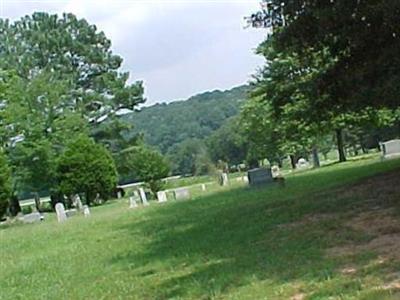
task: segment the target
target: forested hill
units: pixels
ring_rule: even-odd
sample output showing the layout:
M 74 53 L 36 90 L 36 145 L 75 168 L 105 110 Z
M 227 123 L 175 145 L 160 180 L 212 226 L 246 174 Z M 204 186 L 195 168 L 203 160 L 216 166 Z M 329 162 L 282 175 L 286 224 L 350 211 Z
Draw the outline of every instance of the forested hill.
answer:
M 244 85 L 229 90 L 223 91 L 217 90 L 196 95 L 184 101 L 176 101 L 168 104 L 164 103 L 142 108 L 141 111 L 132 113 L 124 116 L 125 120 L 133 123 L 134 127 L 132 134 L 143 133 L 146 143 L 155 146 L 165 154 L 171 146 L 190 138 L 196 138 L 201 139 L 208 136 L 222 125 L 225 120 L 239 113 L 240 107 L 245 100 L 249 89 L 248 85 Z

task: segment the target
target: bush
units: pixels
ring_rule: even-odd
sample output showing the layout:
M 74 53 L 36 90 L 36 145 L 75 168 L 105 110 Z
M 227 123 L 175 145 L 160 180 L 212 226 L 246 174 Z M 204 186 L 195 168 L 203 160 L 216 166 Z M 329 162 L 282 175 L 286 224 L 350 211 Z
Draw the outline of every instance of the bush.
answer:
M 0 153 L 0 220 L 6 213 L 9 205 L 9 201 L 11 193 L 11 175 L 10 170 L 8 166 L 7 161 L 3 153 Z
M 127 163 L 129 167 L 134 171 L 139 180 L 144 181 L 150 189 L 154 196 L 156 196 L 156 193 L 163 188 L 164 184 L 160 179 L 167 177 L 169 173 L 169 165 L 163 156 L 158 152 L 143 146 L 141 147 L 136 147 L 127 154 Z
M 66 195 L 71 196 L 78 193 L 85 193 L 86 203 L 89 204 L 95 199 L 97 192 L 105 200 L 111 195 L 117 184 L 117 173 L 113 158 L 109 152 L 101 145 L 96 143 L 88 137 L 82 135 L 67 145 L 66 149 L 57 162 L 56 173 L 58 184 L 58 191 Z

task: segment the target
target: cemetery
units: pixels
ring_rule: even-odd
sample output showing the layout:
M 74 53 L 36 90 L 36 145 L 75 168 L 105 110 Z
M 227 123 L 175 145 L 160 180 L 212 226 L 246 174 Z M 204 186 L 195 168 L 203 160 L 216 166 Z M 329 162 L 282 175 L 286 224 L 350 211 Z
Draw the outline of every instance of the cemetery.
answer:
M 0 299 L 159 299 L 384 300 L 400 300 L 400 88 L 400 1 L 380 0 L 349 1 L 279 0 L 218 1 L 171 1 L 101 0 L 22 1 L 0 0 Z

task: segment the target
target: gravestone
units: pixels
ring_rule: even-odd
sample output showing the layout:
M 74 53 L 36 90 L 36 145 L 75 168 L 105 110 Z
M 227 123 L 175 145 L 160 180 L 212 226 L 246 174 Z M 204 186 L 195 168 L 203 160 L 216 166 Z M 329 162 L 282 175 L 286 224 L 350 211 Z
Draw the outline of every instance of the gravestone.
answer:
M 201 186 L 202 191 L 206 191 L 206 186 L 207 185 L 203 184 Z
M 297 163 L 297 168 L 300 169 L 304 169 L 309 167 L 309 163 L 304 158 L 300 158 Z
M 242 180 L 243 178 L 243 182 L 248 183 L 249 181 L 249 179 L 247 175 L 243 176 Z
M 271 169 L 272 177 L 275 178 L 279 177 L 281 176 L 280 169 L 278 166 L 272 166 Z
M 188 188 L 179 188 L 174 190 L 174 196 L 175 200 L 179 200 L 190 199 L 191 195 L 190 196 L 190 192 Z
M 143 188 L 139 188 L 140 199 L 141 199 L 143 205 L 147 205 L 146 206 L 150 204 L 148 203 L 147 199 L 146 194 Z
M 272 183 L 273 181 L 272 173 L 270 168 L 257 168 L 248 171 L 248 181 L 251 186 L 266 184 Z
M 70 210 L 66 210 L 65 213 L 68 219 L 69 218 L 73 216 L 76 215 L 77 211 L 76 209 L 68 209 Z
M 132 196 L 130 196 L 129 201 L 130 205 L 129 208 L 136 208 L 138 206 L 136 200 L 137 198 L 138 200 L 138 197 Z
M 80 197 L 78 194 L 74 196 L 74 205 L 78 211 L 81 211 L 83 207 L 83 205 Z
M 55 208 L 57 216 L 58 222 L 62 222 L 66 220 L 67 220 L 67 216 L 65 212 L 65 209 L 63 203 L 57 203 L 55 206 Z
M 389 158 L 393 157 L 400 156 L 400 139 L 394 139 L 396 140 L 391 140 L 383 143 L 381 144 L 382 146 L 383 158 Z
M 229 183 L 228 174 L 226 173 L 222 173 L 222 186 L 227 186 Z
M 42 215 L 38 212 L 34 212 L 30 214 L 28 214 L 23 216 L 22 221 L 25 223 L 32 223 L 37 222 L 43 220 L 43 219 Z
M 83 213 L 85 217 L 89 217 L 90 215 L 90 210 L 88 205 L 84 205 L 83 208 Z
M 118 191 L 117 194 L 117 198 L 120 199 L 122 198 L 122 194 L 121 191 Z
M 161 191 L 157 192 L 157 198 L 159 203 L 166 202 L 167 202 L 167 196 L 165 191 Z

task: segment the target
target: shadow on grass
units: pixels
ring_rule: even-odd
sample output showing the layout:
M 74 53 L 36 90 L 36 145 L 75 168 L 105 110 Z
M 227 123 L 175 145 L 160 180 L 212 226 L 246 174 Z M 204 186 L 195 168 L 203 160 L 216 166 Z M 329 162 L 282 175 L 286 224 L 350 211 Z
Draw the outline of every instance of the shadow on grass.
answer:
M 360 166 L 353 168 L 339 169 L 334 172 L 321 172 L 288 179 L 286 188 L 271 186 L 261 189 L 240 188 L 186 202 L 172 203 L 156 210 L 151 210 L 144 221 L 129 225 L 123 229 L 146 234 L 150 239 L 143 252 L 133 250 L 125 256 L 115 257 L 111 262 L 123 266 L 136 262 L 132 276 L 152 276 L 159 272 L 163 273 L 153 289 L 159 298 L 189 297 L 208 298 L 225 294 L 256 281 L 268 280 L 274 284 L 282 284 L 292 280 L 321 281 L 334 277 L 343 262 L 325 255 L 325 249 L 351 241 L 357 240 L 362 241 L 369 238 L 343 226 L 342 214 L 364 200 L 356 196 L 342 198 L 334 189 L 344 183 L 350 184 L 370 175 L 398 167 L 398 165 L 381 164 L 374 168 L 367 166 Z M 308 214 L 325 214 L 330 213 L 333 217 L 314 223 L 300 222 Z M 359 286 L 350 286 L 349 290 L 359 289 Z

